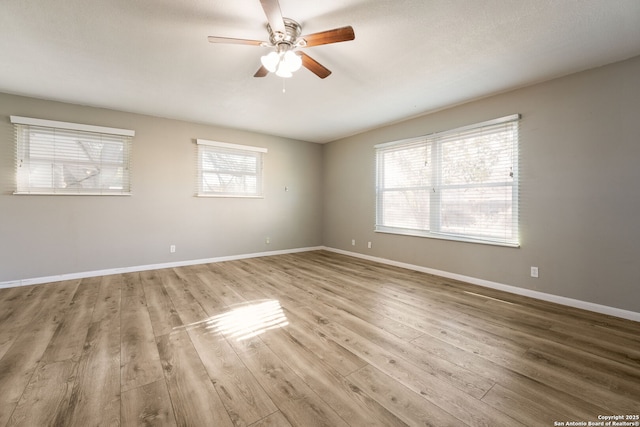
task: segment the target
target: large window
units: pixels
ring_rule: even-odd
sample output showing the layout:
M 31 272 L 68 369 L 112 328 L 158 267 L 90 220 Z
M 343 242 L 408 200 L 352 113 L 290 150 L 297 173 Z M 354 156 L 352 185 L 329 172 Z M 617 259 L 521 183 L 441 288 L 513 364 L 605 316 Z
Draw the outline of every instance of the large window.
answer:
M 21 117 L 11 115 L 11 122 L 15 125 L 16 137 L 16 153 L 17 183 L 16 194 L 109 195 L 130 194 L 130 159 L 131 141 L 135 131 Z
M 247 146 L 197 139 L 198 153 L 198 172 L 197 195 L 202 196 L 235 197 L 263 197 L 263 177 L 262 173 L 263 155 L 267 152 L 265 148 Z
M 518 128 L 519 114 L 413 139 L 376 145 L 377 173 L 377 198 L 376 231 L 513 246 L 519 246 L 518 224 Z

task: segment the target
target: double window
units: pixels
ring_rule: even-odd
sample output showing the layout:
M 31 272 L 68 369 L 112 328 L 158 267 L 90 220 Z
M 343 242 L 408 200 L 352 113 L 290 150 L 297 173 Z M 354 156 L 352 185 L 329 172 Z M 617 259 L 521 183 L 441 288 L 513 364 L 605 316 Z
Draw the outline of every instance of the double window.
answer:
M 127 130 L 37 119 L 15 116 L 11 116 L 11 122 L 15 125 L 17 148 L 17 185 L 16 194 L 70 194 L 113 195 L 130 194 L 130 160 L 131 142 L 134 132 Z
M 237 197 L 263 197 L 263 155 L 267 152 L 266 148 L 248 146 L 197 139 L 198 157 L 197 196 Z
M 376 145 L 377 175 L 376 198 L 377 202 L 376 231 L 512 246 L 519 246 L 518 227 L 518 128 L 519 114 L 413 139 Z

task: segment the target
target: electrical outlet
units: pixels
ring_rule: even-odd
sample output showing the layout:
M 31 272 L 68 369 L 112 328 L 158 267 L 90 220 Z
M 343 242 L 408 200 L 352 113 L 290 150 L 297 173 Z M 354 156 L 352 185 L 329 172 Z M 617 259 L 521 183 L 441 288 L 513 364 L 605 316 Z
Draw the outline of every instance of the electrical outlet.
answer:
M 170 245 L 170 253 L 175 253 L 176 251 L 176 245 Z
M 352 246 L 355 246 L 356 244 L 355 238 L 354 240 L 353 238 L 351 242 Z
M 538 267 L 532 266 L 530 272 L 531 277 L 536 278 L 540 277 L 539 276 L 539 272 Z
M 265 244 L 270 244 L 270 237 L 266 237 L 265 240 Z
M 370 250 L 372 247 L 372 242 L 368 242 L 368 245 L 367 245 Z

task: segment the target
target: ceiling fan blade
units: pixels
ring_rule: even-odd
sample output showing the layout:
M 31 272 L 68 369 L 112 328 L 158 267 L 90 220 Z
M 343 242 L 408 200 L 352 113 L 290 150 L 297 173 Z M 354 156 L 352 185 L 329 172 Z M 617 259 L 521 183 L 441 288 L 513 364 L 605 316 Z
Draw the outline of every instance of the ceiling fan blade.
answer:
M 254 77 L 264 77 L 270 72 L 263 66 L 261 66 L 254 75 Z
M 208 36 L 208 41 L 212 43 L 240 44 L 249 45 L 261 46 L 267 43 L 262 41 L 257 40 L 243 39 L 223 37 Z
M 260 0 L 261 4 L 263 8 L 269 24 L 273 32 L 278 32 L 285 33 L 285 26 L 280 7 L 278 0 Z
M 301 37 L 306 41 L 306 47 L 321 45 L 346 41 L 355 40 L 355 35 L 354 30 L 350 25 L 345 27 L 337 28 L 336 29 L 315 33 Z
M 328 77 L 331 73 L 331 71 L 309 56 L 302 52 L 298 52 L 302 59 L 302 65 L 322 79 Z

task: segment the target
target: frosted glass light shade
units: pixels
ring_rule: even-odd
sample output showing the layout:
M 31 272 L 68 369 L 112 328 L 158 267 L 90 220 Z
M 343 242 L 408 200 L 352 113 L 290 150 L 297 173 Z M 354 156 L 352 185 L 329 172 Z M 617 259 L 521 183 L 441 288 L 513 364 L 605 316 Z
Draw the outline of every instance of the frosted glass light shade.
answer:
M 290 50 L 285 51 L 287 52 L 273 52 L 261 57 L 261 63 L 269 72 L 273 72 L 280 77 L 287 78 L 292 77 L 292 73 L 300 69 L 302 62 L 301 57 Z
M 270 52 L 269 54 L 261 57 L 261 62 L 264 67 L 270 72 L 274 72 L 277 70 L 279 62 L 280 62 L 280 56 L 275 52 Z
M 276 75 L 283 78 L 289 78 L 293 75 L 291 71 L 289 70 L 284 61 L 281 61 L 278 66 L 277 68 Z
M 300 56 L 296 54 L 292 51 L 288 51 L 284 54 L 283 61 L 287 67 L 290 72 L 294 72 L 300 69 L 302 64 L 302 60 Z

